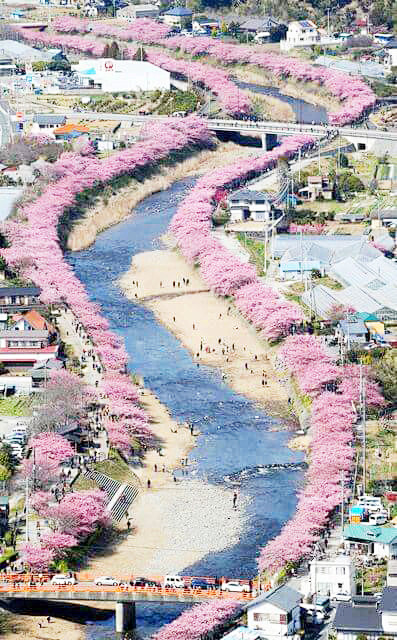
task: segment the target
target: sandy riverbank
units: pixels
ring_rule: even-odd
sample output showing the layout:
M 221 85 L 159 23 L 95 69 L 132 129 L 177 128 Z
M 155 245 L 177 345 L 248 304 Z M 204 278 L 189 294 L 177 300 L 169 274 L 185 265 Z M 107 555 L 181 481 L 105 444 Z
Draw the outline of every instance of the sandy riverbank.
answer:
M 136 205 L 150 195 L 168 188 L 175 182 L 182 179 L 211 171 L 220 166 L 229 164 L 238 158 L 248 156 L 259 152 L 258 148 L 242 147 L 232 142 L 219 144 L 215 150 L 204 150 L 172 167 L 163 167 L 158 173 L 142 182 L 134 181 L 127 187 L 112 195 L 101 198 L 97 205 L 88 209 L 80 221 L 76 223 L 68 237 L 67 248 L 74 251 L 86 248 L 94 242 L 97 234 L 122 220 L 130 214 Z
M 151 449 L 145 457 L 142 469 L 135 470 L 142 483 L 141 491 L 130 510 L 132 525 L 131 533 L 127 533 L 122 523 L 119 537 L 111 548 L 90 561 L 89 570 L 98 573 L 145 575 L 154 575 L 183 570 L 187 566 L 198 561 L 209 552 L 219 551 L 236 543 L 244 525 L 243 515 L 245 506 L 241 499 L 237 509 L 233 510 L 233 490 L 207 484 L 195 477 L 194 468 L 183 467 L 182 462 L 194 446 L 198 431 L 192 435 L 187 425 L 179 425 L 171 418 L 167 409 L 151 392 L 145 389 L 141 398 L 141 404 L 150 416 L 152 429 L 161 442 L 161 454 Z M 186 471 L 184 477 L 180 472 L 175 482 L 174 471 L 182 467 Z M 151 481 L 151 488 L 147 488 L 147 479 Z
M 15 620 L 15 630 L 1 636 L 5 640 L 59 640 L 84 640 L 86 636 L 85 626 L 71 622 L 62 618 L 51 617 L 51 621 L 49 624 L 43 614 L 32 616 L 31 612 L 27 615 L 20 614 L 12 614 L 12 619 Z
M 122 288 L 128 297 L 140 300 L 152 310 L 160 321 L 177 336 L 184 346 L 190 350 L 198 364 L 210 365 L 221 369 L 227 383 L 230 387 L 262 405 L 274 415 L 284 415 L 288 400 L 287 394 L 274 371 L 271 362 L 273 353 L 267 343 L 259 338 L 258 334 L 244 319 L 227 300 L 216 296 L 208 290 L 199 276 L 199 272 L 186 263 L 176 250 L 168 250 L 147 252 L 134 257 L 130 270 L 122 278 L 120 282 Z M 189 281 L 188 285 L 184 284 L 184 279 Z

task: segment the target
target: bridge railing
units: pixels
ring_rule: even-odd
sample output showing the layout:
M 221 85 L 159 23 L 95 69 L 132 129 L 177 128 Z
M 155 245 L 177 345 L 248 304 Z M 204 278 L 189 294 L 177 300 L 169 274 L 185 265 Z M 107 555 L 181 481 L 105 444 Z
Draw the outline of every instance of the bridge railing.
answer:
M 252 600 L 256 596 L 256 592 L 234 592 L 224 591 L 220 589 L 181 588 L 145 587 L 121 586 L 123 585 L 113 586 L 79 585 L 53 585 L 50 583 L 39 584 L 34 585 L 26 583 L 19 584 L 4 584 L 0 585 L 0 594 L 33 594 L 37 593 L 52 594 L 56 593 L 65 594 L 72 594 L 80 595 L 88 593 L 93 595 L 98 594 L 98 595 L 108 593 L 124 595 L 129 594 L 139 594 L 151 596 L 161 596 L 165 598 L 173 596 L 207 600 L 219 598 L 224 599 L 236 599 L 246 601 Z

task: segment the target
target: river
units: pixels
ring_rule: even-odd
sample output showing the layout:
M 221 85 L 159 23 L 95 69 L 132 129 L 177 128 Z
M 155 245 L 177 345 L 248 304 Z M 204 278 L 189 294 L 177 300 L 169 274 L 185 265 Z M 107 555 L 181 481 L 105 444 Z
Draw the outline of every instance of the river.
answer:
M 267 87 L 260 85 L 246 82 L 236 81 L 236 84 L 242 89 L 247 89 L 255 93 L 259 93 L 272 96 L 290 105 L 292 108 L 296 117 L 296 122 L 304 124 L 323 124 L 328 122 L 328 118 L 327 111 L 325 107 L 312 104 L 301 99 L 284 94 L 276 87 Z
M 91 298 L 101 304 L 104 316 L 109 320 L 112 329 L 122 336 L 131 359 L 130 370 L 143 376 L 145 383 L 169 409 L 173 417 L 182 422 L 188 420 L 195 423 L 201 432 L 191 456 L 196 474 L 212 483 L 230 484 L 237 481 L 240 493 L 249 495 L 248 524 L 244 537 L 237 545 L 222 552 L 209 555 L 193 566 L 186 567 L 186 575 L 226 575 L 230 577 L 249 577 L 255 574 L 257 550 L 279 531 L 283 523 L 292 516 L 296 505 L 296 493 L 302 483 L 302 471 L 281 470 L 269 472 L 261 468 L 264 463 L 302 461 L 303 454 L 291 451 L 286 445 L 289 436 L 285 431 L 277 430 L 277 422 L 244 397 L 233 392 L 224 384 L 218 370 L 202 367 L 198 368 L 188 352 L 167 329 L 157 322 L 151 311 L 125 298 L 117 284 L 118 278 L 129 269 L 132 255 L 161 247 L 160 237 L 165 232 L 178 204 L 193 183 L 191 179 L 178 182 L 167 190 L 149 197 L 136 207 L 134 215 L 98 236 L 94 245 L 83 251 L 68 254 L 67 259 L 87 289 Z M 169 605 L 137 605 L 138 638 L 144 638 L 180 613 L 182 607 Z M 97 640 L 116 638 L 113 619 L 88 628 L 88 638 Z

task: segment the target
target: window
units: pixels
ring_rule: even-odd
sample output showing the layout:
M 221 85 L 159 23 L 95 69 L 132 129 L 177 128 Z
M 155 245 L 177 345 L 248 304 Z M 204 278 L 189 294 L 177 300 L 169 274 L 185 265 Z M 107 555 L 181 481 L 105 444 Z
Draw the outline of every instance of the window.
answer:
M 345 575 L 346 569 L 345 567 L 336 567 L 336 575 Z
M 261 613 L 257 612 L 259 613 L 254 613 L 253 617 L 255 622 L 267 622 L 279 624 L 287 624 L 287 614 L 267 613 Z
M 323 574 L 329 574 L 330 572 L 330 567 L 324 566 L 319 566 L 318 569 L 318 573 Z

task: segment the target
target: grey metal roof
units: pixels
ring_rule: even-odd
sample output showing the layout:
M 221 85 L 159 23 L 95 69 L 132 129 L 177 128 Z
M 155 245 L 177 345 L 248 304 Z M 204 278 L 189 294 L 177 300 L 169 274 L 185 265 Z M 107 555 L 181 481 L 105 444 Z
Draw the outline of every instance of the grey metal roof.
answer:
M 41 289 L 37 287 L 0 287 L 0 297 L 10 296 L 27 295 L 36 296 L 40 295 Z
M 249 608 L 263 602 L 268 602 L 278 607 L 284 611 L 288 612 L 295 608 L 302 600 L 302 595 L 294 589 L 285 585 L 278 586 L 270 591 L 259 596 L 253 600 L 246 606 Z
M 335 291 L 334 293 L 337 303 L 352 307 L 358 312 L 363 312 L 374 313 L 382 307 L 367 291 L 355 286 L 351 286 Z
M 311 292 L 309 290 L 302 295 L 302 300 L 307 306 L 312 308 L 316 315 L 322 318 L 326 318 L 332 307 L 339 303 L 333 294 L 335 292 L 322 285 L 319 285 L 314 287 Z
M 235 192 L 228 197 L 229 201 L 234 202 L 244 200 L 249 200 L 254 201 L 263 200 L 265 201 L 269 199 L 269 197 L 267 193 L 254 190 L 246 189 L 242 189 Z
M 26 61 L 42 61 L 51 60 L 47 52 L 36 49 L 21 42 L 6 39 L 4 40 L 0 40 L 0 54 L 5 54 L 11 57 L 11 58 Z
M 40 125 L 51 125 L 49 126 L 56 125 L 54 126 L 62 125 L 66 123 L 66 116 L 59 115 L 55 114 L 35 114 L 33 120 L 36 123 Z
M 334 252 L 340 251 L 345 247 L 350 247 L 358 243 L 362 244 L 368 240 L 363 236 L 341 235 L 321 235 L 311 234 L 309 235 L 303 235 L 303 242 L 310 242 L 327 248 Z M 278 234 L 274 240 L 274 249 L 275 257 L 280 257 L 286 250 L 295 245 L 300 243 L 300 237 L 294 234 Z M 381 254 L 379 252 L 373 256 L 376 257 Z
M 351 257 L 347 257 L 332 266 L 331 273 L 335 278 L 347 285 L 354 285 L 360 287 L 365 287 L 371 291 L 375 291 L 386 285 L 386 281 L 380 277 L 369 268 L 368 265 L 362 263 Z
M 244 30 L 269 31 L 272 28 L 277 27 L 280 23 L 275 19 L 270 16 L 266 16 L 262 18 L 252 18 L 247 20 L 241 24 L 240 28 Z
M 164 12 L 164 15 L 181 16 L 192 16 L 192 10 L 181 7 L 176 7 L 168 10 Z
M 358 320 L 350 321 L 344 320 L 339 323 L 340 328 L 344 334 L 357 335 L 365 335 L 367 332 L 367 328 L 362 320 Z
M 334 251 L 333 262 L 337 262 L 348 257 L 354 258 L 360 262 L 368 262 L 382 255 L 380 251 L 368 243 L 367 238 L 352 243 L 350 246 L 343 246 Z
M 331 260 L 332 252 L 329 248 L 323 246 L 317 243 L 304 241 L 303 243 L 297 242 L 281 256 L 281 262 L 284 262 L 288 260 L 301 260 L 302 258 L 309 260 L 319 260 L 326 264 L 330 264 Z
M 389 284 L 375 291 L 371 291 L 370 294 L 382 307 L 388 307 L 395 310 L 397 309 L 397 287 Z
M 384 66 L 378 63 L 370 62 L 356 62 L 331 56 L 318 56 L 315 60 L 315 64 L 352 74 L 376 78 L 382 78 L 386 75 Z
M 379 603 L 378 608 L 380 612 L 390 612 L 397 613 L 397 587 L 385 587 L 382 592 L 382 596 Z
M 397 285 L 397 263 L 381 255 L 374 260 L 369 263 L 368 265 L 372 271 L 382 277 L 383 280 L 390 284 Z
M 337 608 L 333 624 L 333 627 L 338 631 L 345 631 L 382 632 L 381 615 L 377 610 L 375 605 L 355 604 L 354 601 L 351 603 L 340 603 Z
M 317 285 L 310 291 L 305 292 L 302 296 L 302 300 L 307 306 L 311 306 L 316 314 L 322 318 L 326 318 L 329 312 L 333 306 L 341 304 L 352 307 L 358 312 L 364 312 L 373 313 L 380 309 L 383 305 L 378 302 L 362 289 L 353 286 L 338 290 L 331 289 L 322 285 Z

